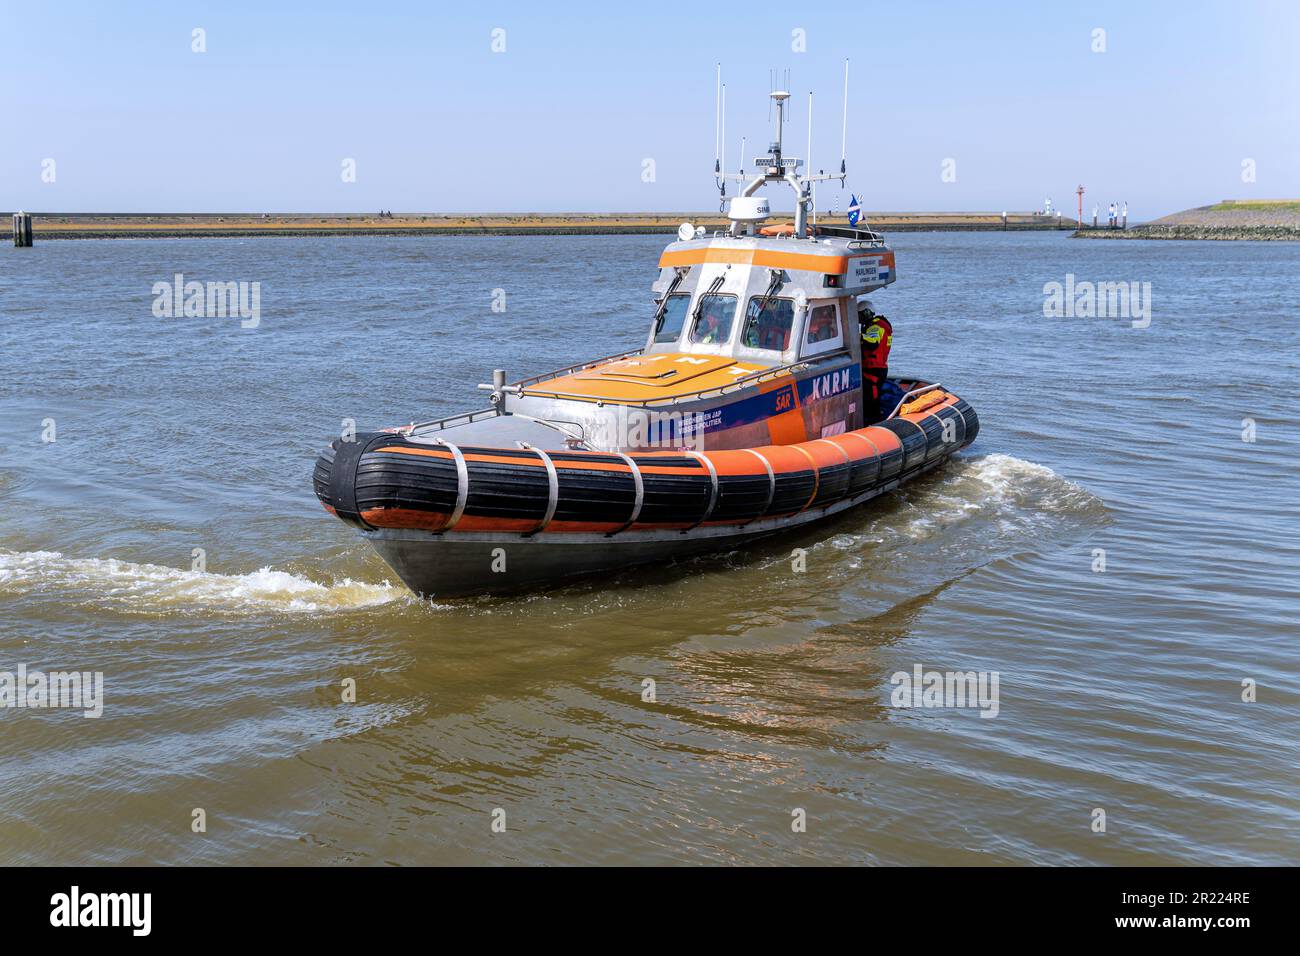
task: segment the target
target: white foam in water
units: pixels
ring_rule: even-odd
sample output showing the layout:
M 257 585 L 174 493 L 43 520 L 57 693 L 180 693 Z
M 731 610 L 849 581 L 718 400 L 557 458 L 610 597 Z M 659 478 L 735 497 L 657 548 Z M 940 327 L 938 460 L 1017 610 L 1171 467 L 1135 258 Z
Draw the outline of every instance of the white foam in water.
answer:
M 903 486 L 901 491 L 866 504 L 860 511 L 860 530 L 841 532 L 811 546 L 815 548 L 830 547 L 841 553 L 845 568 L 855 570 L 864 567 L 862 548 L 897 548 L 934 540 L 941 544 L 972 539 L 989 545 L 1005 535 L 1020 540 L 1024 535 L 1055 525 L 1094 520 L 1105 513 L 1105 504 L 1092 493 L 1057 474 L 1049 467 L 1002 453 L 954 459 L 929 476 Z M 789 556 L 779 553 L 759 566 L 775 567 L 789 562 Z
M 972 480 L 984 485 L 988 498 L 1011 500 L 1055 511 L 1070 511 L 1080 509 L 1090 509 L 1101 504 L 1094 495 L 1043 465 L 1000 453 L 991 454 L 961 460 L 952 471 L 951 478 L 956 485 Z
M 937 473 L 904 486 L 900 494 L 879 502 L 865 506 L 869 517 L 861 532 L 847 532 L 834 536 L 828 543 L 837 550 L 852 553 L 864 544 L 895 546 L 899 537 L 914 543 L 933 539 L 964 525 L 992 529 L 995 534 L 1022 534 L 1046 522 L 1100 515 L 1106 507 L 1097 497 L 1042 465 L 997 452 L 985 455 L 953 460 Z
M 74 559 L 57 552 L 40 551 L 32 552 L 0 552 L 0 591 L 26 591 L 34 588 L 89 591 L 94 595 L 143 610 L 196 608 L 205 610 L 314 612 L 357 609 L 380 605 L 405 597 L 408 592 L 390 583 L 369 584 L 346 579 L 327 585 L 291 573 L 264 568 L 242 575 L 191 571 L 150 564 L 139 564 L 113 559 Z
M 913 537 L 927 537 L 939 528 L 974 517 L 995 521 L 1006 531 L 1020 524 L 1031 523 L 1045 515 L 1060 515 L 1098 513 L 1104 509 L 1102 502 L 1086 490 L 1062 477 L 1046 466 L 1000 453 L 958 460 L 948 465 L 938 482 L 918 487 L 904 488 L 910 509 L 915 509 L 905 531 Z

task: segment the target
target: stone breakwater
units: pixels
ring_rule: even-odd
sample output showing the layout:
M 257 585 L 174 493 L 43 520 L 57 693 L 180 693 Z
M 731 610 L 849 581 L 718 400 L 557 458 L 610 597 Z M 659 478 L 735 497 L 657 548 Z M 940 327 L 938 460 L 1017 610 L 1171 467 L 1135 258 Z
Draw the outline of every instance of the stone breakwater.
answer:
M 1188 240 L 1269 240 L 1300 241 L 1300 200 L 1268 200 L 1248 201 L 1226 200 L 1217 204 L 1182 211 L 1127 230 L 1095 229 L 1087 228 L 1075 232 L 1074 237 L 1085 238 L 1161 239 Z
M 1152 225 L 1135 226 L 1127 230 L 1091 229 L 1080 230 L 1073 233 L 1073 238 L 1108 239 L 1229 240 L 1279 240 L 1300 241 L 1300 227 L 1272 226 L 1236 226 Z

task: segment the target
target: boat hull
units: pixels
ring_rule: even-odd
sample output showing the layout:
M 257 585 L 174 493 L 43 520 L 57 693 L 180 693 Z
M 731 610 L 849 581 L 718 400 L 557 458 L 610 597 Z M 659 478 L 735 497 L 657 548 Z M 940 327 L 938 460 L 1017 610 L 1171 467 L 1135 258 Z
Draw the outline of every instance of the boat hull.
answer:
M 757 522 L 743 528 L 719 528 L 698 532 L 636 532 L 614 538 L 601 534 L 507 536 L 491 533 L 467 533 L 460 535 L 436 535 L 404 529 L 377 529 L 363 532 L 363 536 L 413 593 L 424 599 L 431 599 L 534 591 L 637 566 L 665 565 L 705 555 L 736 551 L 816 523 L 863 505 L 897 488 L 903 482 L 943 464 L 942 460 L 926 464 L 911 474 L 836 505 L 794 517 Z
M 386 432 L 357 435 L 354 441 L 336 441 L 318 458 L 314 479 L 316 493 L 328 511 L 358 528 L 411 590 L 430 598 L 519 591 L 583 575 L 742 547 L 756 540 L 803 526 L 862 504 L 939 465 L 974 440 L 980 425 L 972 406 L 936 385 L 881 424 L 810 441 L 743 449 L 631 452 L 540 448 L 523 441 L 514 447 L 457 445 L 441 437 L 421 438 Z

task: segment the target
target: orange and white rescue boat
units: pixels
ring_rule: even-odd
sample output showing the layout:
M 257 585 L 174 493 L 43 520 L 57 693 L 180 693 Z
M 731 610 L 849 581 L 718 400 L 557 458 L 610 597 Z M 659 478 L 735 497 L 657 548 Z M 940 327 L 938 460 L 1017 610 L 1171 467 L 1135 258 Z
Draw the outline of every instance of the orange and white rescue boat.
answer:
M 781 157 L 781 115 L 787 94 L 778 92 L 776 143 L 729 206 L 730 229 L 713 235 L 685 224 L 660 258 L 653 320 L 642 348 L 509 384 L 498 369 L 488 409 L 335 441 L 318 457 L 314 489 L 327 510 L 358 529 L 413 591 L 431 597 L 514 591 L 617 568 L 733 549 L 856 507 L 939 465 L 975 440 L 980 424 L 972 406 L 938 383 L 891 378 L 896 399 L 888 409 L 864 407 L 856 299 L 895 281 L 894 254 L 880 235 L 863 229 L 809 226 L 810 183 L 823 177 L 799 177 L 800 160 Z M 797 196 L 795 222 L 784 228 L 762 227 L 770 211 L 756 190 L 776 181 L 790 184 Z

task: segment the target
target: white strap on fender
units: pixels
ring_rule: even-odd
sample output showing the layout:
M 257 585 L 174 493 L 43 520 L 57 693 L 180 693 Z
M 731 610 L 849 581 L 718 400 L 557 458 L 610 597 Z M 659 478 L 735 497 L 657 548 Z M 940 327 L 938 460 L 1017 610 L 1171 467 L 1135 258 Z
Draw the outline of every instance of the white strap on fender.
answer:
M 705 454 L 691 450 L 685 450 L 684 454 L 702 462 L 708 470 L 711 482 L 711 494 L 709 504 L 706 510 L 697 522 L 684 531 L 690 531 L 698 527 L 711 516 L 716 506 L 719 495 L 719 481 L 715 466 Z
M 803 447 L 801 442 L 787 446 L 803 455 L 808 461 L 812 468 L 814 476 L 814 488 L 808 500 L 799 510 L 796 515 L 801 514 L 811 506 L 818 496 L 820 489 L 820 468 L 811 454 Z
M 457 446 L 440 438 L 434 438 L 435 443 L 448 449 L 452 454 L 457 470 L 457 501 L 448 522 L 438 532 L 443 532 L 452 530 L 460 520 L 466 507 L 469 487 L 469 481 L 467 465 L 463 454 Z
M 851 432 L 846 432 L 845 436 L 859 439 L 867 443 L 871 448 L 875 457 L 877 466 L 877 472 L 872 480 L 872 484 L 862 491 L 867 491 L 878 481 L 880 476 L 883 471 L 883 457 L 879 447 L 872 439 L 858 431 Z
M 877 457 L 881 455 L 879 447 L 873 440 L 859 431 L 845 432 L 845 437 L 850 437 L 859 439 L 868 443 Z
M 844 457 L 844 463 L 848 465 L 851 461 L 850 457 L 845 449 L 841 446 L 827 439 L 820 438 L 813 441 L 824 443 L 830 445 L 838 450 Z
M 955 408 L 955 404 L 940 404 L 933 409 L 925 418 L 934 417 L 940 423 L 941 433 L 946 432 L 945 423 L 951 419 L 946 420 L 940 417 L 939 413 L 946 409 L 953 409 L 956 413 L 956 418 L 962 421 L 963 425 L 963 438 L 965 433 L 965 417 Z M 941 439 L 941 443 L 945 446 L 951 444 L 945 440 Z
M 742 527 L 765 515 L 770 508 L 775 495 L 776 485 L 774 471 L 768 459 L 760 453 L 752 449 L 746 448 L 741 450 L 754 456 L 764 465 L 769 481 L 767 498 L 761 511 L 752 518 L 742 524 Z
M 633 478 L 635 489 L 635 497 L 633 509 L 625 524 L 607 535 L 611 537 L 630 528 L 638 519 L 644 503 L 644 479 L 636 462 L 627 454 L 615 452 L 615 454 L 627 464 Z
M 544 531 L 551 522 L 558 506 L 558 475 L 555 467 L 549 455 L 541 449 L 533 446 L 526 442 L 520 441 L 519 446 L 538 455 L 546 469 L 548 477 L 548 505 L 543 517 L 537 527 L 527 534 L 534 535 Z

